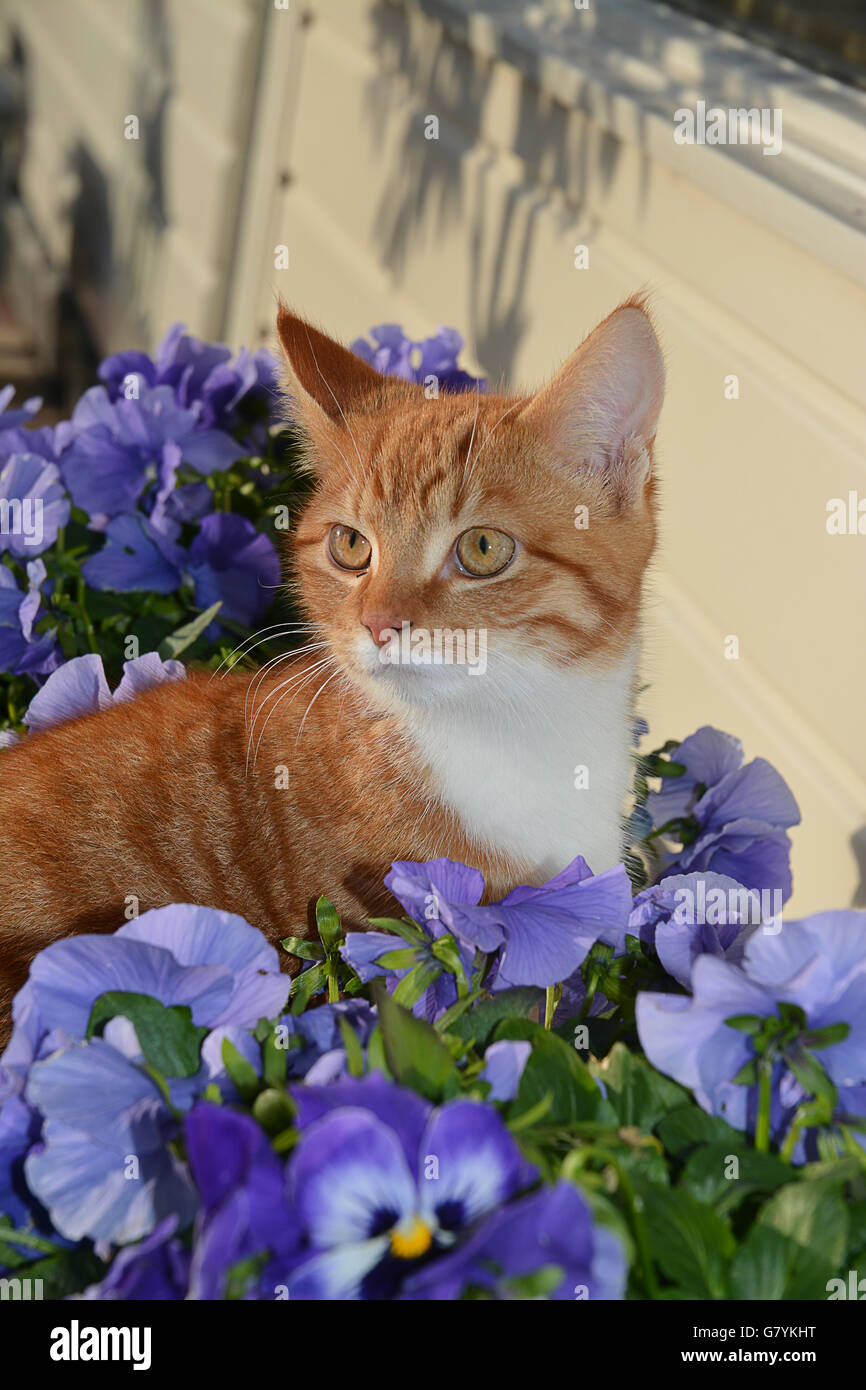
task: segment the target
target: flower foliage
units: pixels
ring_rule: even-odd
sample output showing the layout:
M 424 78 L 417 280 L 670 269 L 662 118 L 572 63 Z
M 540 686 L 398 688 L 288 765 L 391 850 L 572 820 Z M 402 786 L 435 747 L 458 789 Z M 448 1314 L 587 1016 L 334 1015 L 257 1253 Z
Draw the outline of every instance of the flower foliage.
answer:
M 727 735 L 708 727 L 637 758 L 626 862 L 598 873 L 579 855 L 555 877 L 489 902 L 479 870 L 444 858 L 394 862 L 384 880 L 397 913 L 346 932 L 327 897 L 316 904 L 317 937 L 288 920 L 281 955 L 250 922 L 206 906 L 170 905 L 118 924 L 113 935 L 77 935 L 42 950 L 14 1002 L 12 1037 L 0 1061 L 0 1272 L 41 1277 L 48 1297 L 117 1300 L 411 1300 L 824 1298 L 830 1282 L 863 1256 L 866 1207 L 866 913 L 843 910 L 783 921 L 791 886 L 789 834 L 800 813 L 782 776 Z M 10 411 L 11 392 L 0 397 L 0 517 L 20 521 L 0 534 L 0 675 L 7 707 L 0 738 L 5 743 L 135 696 L 157 682 L 185 679 L 187 661 L 215 665 L 265 616 L 275 593 L 281 499 L 297 491 L 292 432 L 274 418 L 275 368 L 269 357 L 200 342 L 174 327 L 153 357 L 124 352 L 109 359 L 66 423 L 34 430 L 35 401 Z M 380 370 L 450 389 L 482 389 L 456 365 L 462 340 L 448 329 L 418 344 L 385 324 L 354 349 Z M 291 955 L 301 962 L 294 979 L 281 969 Z

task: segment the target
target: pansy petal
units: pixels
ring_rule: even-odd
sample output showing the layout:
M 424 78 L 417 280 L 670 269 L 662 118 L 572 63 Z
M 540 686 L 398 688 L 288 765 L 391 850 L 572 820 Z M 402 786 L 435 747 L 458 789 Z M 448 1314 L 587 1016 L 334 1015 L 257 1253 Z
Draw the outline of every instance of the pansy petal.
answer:
M 432 1216 L 447 1230 L 463 1229 L 484 1213 L 506 1201 L 531 1182 L 535 1170 L 525 1161 L 499 1113 L 490 1107 L 473 1101 L 453 1101 L 434 1112 L 422 1141 L 418 1181 L 421 1194 L 421 1211 Z
M 417 1192 L 399 1140 L 395 1133 L 366 1111 L 351 1107 L 326 1115 L 303 1134 L 293 1159 L 289 1177 L 292 1199 L 313 1246 L 324 1248 L 364 1241 L 412 1215 L 417 1205 Z
M 388 1082 L 379 1072 L 373 1072 L 362 1078 L 349 1078 L 327 1086 L 295 1085 L 289 1089 L 298 1108 L 297 1125 L 303 1131 L 333 1109 L 348 1106 L 366 1109 L 399 1136 L 410 1171 L 415 1171 L 420 1144 L 433 1106 L 416 1093 Z
M 101 657 L 93 652 L 69 660 L 51 675 L 31 700 L 23 721 L 32 732 L 40 732 L 59 723 L 101 711 L 111 706 L 112 699 Z
M 339 1301 L 356 1300 L 361 1297 L 364 1280 L 388 1254 L 389 1242 L 387 1236 L 340 1246 L 313 1257 L 302 1264 L 287 1278 L 290 1301 Z

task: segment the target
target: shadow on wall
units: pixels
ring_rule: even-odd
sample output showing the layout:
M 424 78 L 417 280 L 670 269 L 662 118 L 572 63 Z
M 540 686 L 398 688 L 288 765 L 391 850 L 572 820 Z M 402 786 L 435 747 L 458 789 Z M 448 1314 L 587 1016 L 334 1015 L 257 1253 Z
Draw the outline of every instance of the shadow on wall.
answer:
M 80 141 L 70 153 L 70 164 L 76 180 L 76 194 L 69 212 L 71 227 L 69 290 L 99 348 L 120 332 L 128 346 L 148 346 L 152 335 L 145 304 L 141 323 L 131 320 L 129 306 L 133 299 L 128 281 L 146 267 L 153 242 L 163 234 L 169 222 L 165 190 L 165 114 L 171 91 L 171 58 L 165 0 L 146 0 L 140 11 L 139 48 L 142 58 L 131 77 L 126 111 L 138 121 L 134 138 L 125 137 L 129 160 L 119 172 L 104 170 L 87 145 Z
M 593 11 L 543 15 L 533 33 L 546 52 L 579 59 L 582 40 L 603 24 L 614 40 L 596 83 L 575 70 L 569 107 L 553 99 L 541 86 L 543 59 L 522 44 L 515 64 L 523 75 L 508 130 L 496 130 L 496 143 L 521 160 L 522 176 L 501 201 L 488 195 L 501 154 L 483 128 L 494 77 L 494 62 L 514 60 L 518 45 L 509 32 L 507 15 L 499 28 L 484 30 L 488 43 L 496 32 L 495 60 L 472 53 L 465 39 L 466 21 L 457 19 L 447 32 L 435 19 L 436 3 L 420 0 L 424 26 L 409 23 L 402 5 L 382 0 L 371 10 L 371 50 L 377 55 L 379 71 L 366 90 L 369 157 L 376 166 L 399 104 L 409 113 L 377 210 L 378 253 L 382 265 L 400 283 L 409 253 L 459 224 L 470 249 L 469 316 L 464 326 L 472 348 L 491 376 L 510 376 L 527 321 L 527 283 L 541 209 L 546 209 L 563 232 L 590 246 L 602 223 L 605 199 L 623 158 L 623 142 L 612 132 L 615 101 L 629 86 L 627 71 L 635 60 L 615 48 L 617 21 L 632 52 L 637 41 L 640 61 L 657 79 L 652 108 L 671 121 L 681 98 L 681 82 L 665 73 L 672 60 L 672 36 L 655 4 L 646 3 L 646 23 L 636 37 L 633 16 L 614 21 Z M 744 76 L 740 51 L 721 52 L 698 41 L 694 47 L 701 66 L 691 82 L 697 94 L 732 105 L 773 106 L 769 83 L 752 70 Z M 631 137 L 639 152 L 633 231 L 639 230 L 652 176 L 645 103 L 635 106 Z M 440 123 L 438 140 L 424 138 L 424 121 L 435 114 Z M 793 72 L 787 79 L 802 92 L 802 73 Z

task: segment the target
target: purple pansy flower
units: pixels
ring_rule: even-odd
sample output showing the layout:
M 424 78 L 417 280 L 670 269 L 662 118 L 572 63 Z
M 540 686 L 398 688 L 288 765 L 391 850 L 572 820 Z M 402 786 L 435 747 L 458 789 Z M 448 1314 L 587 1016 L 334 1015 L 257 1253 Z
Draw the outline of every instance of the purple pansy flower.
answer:
M 99 374 L 113 400 L 119 398 L 131 377 L 150 386 L 170 386 L 182 407 L 195 407 L 204 426 L 230 431 L 236 428 L 244 412 L 267 409 L 277 388 L 278 372 L 274 359 L 264 348 L 252 354 L 243 348 L 232 363 L 230 350 L 226 345 L 207 343 L 186 333 L 183 324 L 175 323 L 168 331 L 153 359 L 141 352 L 122 352 L 109 357 L 100 365 Z
M 683 839 L 676 829 L 671 832 L 671 839 L 682 839 L 682 849 L 667 852 L 661 875 L 709 870 L 726 875 L 749 888 L 779 891 L 784 902 L 791 895 L 790 842 L 786 830 L 800 822 L 799 808 L 783 777 L 761 757 L 744 766 L 742 744 L 734 738 L 705 725 L 672 752 L 671 759 L 687 768 L 683 777 L 663 779 L 661 790 L 651 792 L 645 804 L 656 828 L 682 818 L 693 818 L 694 830 Z
M 0 670 L 15 675 L 29 675 L 35 678 L 49 674 L 60 666 L 61 658 L 54 629 L 40 635 L 34 633 L 34 625 L 41 619 L 41 590 L 46 580 L 45 565 L 40 559 L 27 564 L 28 590 L 25 595 L 19 588 L 14 575 L 4 564 L 0 563 Z
M 534 1170 L 526 1163 L 496 1110 L 469 1100 L 453 1100 L 434 1110 L 417 1096 L 373 1076 L 320 1088 L 292 1087 L 302 1134 L 289 1166 L 289 1192 L 306 1240 L 307 1256 L 286 1278 L 290 1299 L 393 1298 L 409 1275 L 473 1231 L 481 1220 L 525 1189 L 534 1180 Z
M 441 327 L 429 338 L 417 341 L 410 339 L 398 324 L 381 324 L 370 329 L 371 344 L 364 338 L 357 338 L 351 345 L 351 351 L 384 375 L 396 376 L 409 382 L 423 384 L 431 375 L 436 378 L 440 387 L 450 391 L 475 390 L 486 391 L 487 385 L 485 378 L 474 378 L 457 366 L 457 358 L 464 345 L 463 337 L 453 328 Z
M 56 543 L 59 530 L 68 523 L 70 512 L 70 504 L 60 478 L 60 469 L 35 453 L 14 453 L 0 464 L 0 553 L 6 550 L 18 559 L 35 558 Z
M 184 1167 L 168 1145 L 176 1133 L 176 1123 L 155 1080 L 102 1038 L 93 1038 L 87 1043 L 75 1045 L 31 1065 L 24 1098 L 44 1119 L 41 1136 L 23 1163 L 28 1187 L 49 1213 L 54 1228 L 68 1238 L 127 1243 L 148 1234 L 158 1222 L 173 1213 L 186 1225 L 194 1215 L 194 1194 Z
M 522 1074 L 532 1050 L 532 1043 L 526 1040 L 500 1040 L 489 1045 L 485 1050 L 483 1068 L 479 1075 L 480 1080 L 488 1082 L 491 1088 L 487 1098 L 491 1101 L 508 1102 L 516 1099 Z
M 22 406 L 14 410 L 7 409 L 15 395 L 15 387 L 10 384 L 0 389 L 0 432 L 18 428 L 33 419 L 42 406 L 42 398 L 36 397 L 27 399 Z
M 201 1102 L 187 1114 L 184 1127 L 189 1163 L 200 1196 L 190 1277 L 189 1297 L 200 1301 L 225 1297 L 227 1276 L 232 1266 L 247 1258 L 266 1253 L 269 1260 L 247 1296 L 274 1298 L 301 1251 L 302 1231 L 288 1199 L 284 1168 L 260 1126 L 249 1116 Z
M 93 652 L 71 659 L 52 674 L 31 701 L 23 720 L 32 732 L 39 732 L 60 723 L 104 710 L 117 703 L 124 702 L 162 682 L 184 678 L 186 672 L 182 663 L 175 660 L 163 661 L 156 652 L 150 652 L 123 663 L 123 676 L 115 691 L 111 693 L 100 656 Z
M 858 1087 L 866 1078 L 866 913 L 843 909 L 784 924 L 780 933 L 766 934 L 759 930 L 748 939 L 740 967 L 710 954 L 699 955 L 691 971 L 692 996 L 643 993 L 637 999 L 636 1015 L 641 1045 L 652 1064 L 692 1090 L 702 1108 L 723 1116 L 738 1129 L 750 1127 L 754 1117 L 755 1089 L 732 1080 L 754 1054 L 751 1036 L 725 1023 L 731 1016 L 779 1014 L 779 1004 L 792 1004 L 803 1010 L 809 1033 L 840 1022 L 848 1025 L 847 1037 L 819 1050 L 817 1057 L 836 1087 Z M 803 1095 L 799 1082 L 780 1058 L 773 1076 L 773 1130 L 778 1138 Z
M 480 906 L 485 881 L 478 871 L 442 858 L 425 863 L 396 861 L 384 882 L 414 920 L 439 920 L 462 941 L 485 952 L 501 951 L 496 979 L 496 988 L 526 985 L 546 987 L 569 978 L 577 970 L 596 941 L 602 941 L 622 952 L 632 899 L 627 873 L 622 865 L 595 877 L 579 855 L 566 869 L 539 887 L 520 885 L 499 902 Z
M 88 585 L 94 589 L 127 592 L 145 589 L 164 594 L 172 593 L 180 586 L 185 559 L 184 552 L 142 515 L 129 513 L 115 517 L 106 524 L 106 542 L 101 550 L 87 558 L 82 566 L 82 573 Z
M 195 585 L 196 602 L 203 611 L 217 601 L 223 602 L 220 617 L 251 627 L 264 615 L 281 580 L 280 562 L 270 538 L 258 531 L 248 519 L 232 513 L 214 513 L 203 518 L 200 529 L 190 547 L 188 568 Z
M 407 892 L 407 900 L 414 903 L 423 940 L 414 945 L 394 934 L 379 931 L 347 932 L 340 954 L 365 984 L 375 977 L 386 977 L 389 993 L 415 968 L 435 977 L 412 1007 L 416 1015 L 435 1021 L 458 1000 L 458 985 L 455 977 L 433 953 L 435 945 L 450 933 L 431 907 L 432 898 L 426 903 L 420 903 L 416 885 L 413 881 Z M 473 871 L 447 860 L 437 860 L 426 865 L 440 883 L 448 881 L 453 892 Z M 474 949 L 452 937 L 467 988 L 473 972 Z M 380 958 L 396 950 L 413 952 L 412 963 L 398 968 L 380 964 Z M 386 885 L 396 894 L 394 884 L 401 881 L 402 864 L 395 864 L 385 879 Z
M 0 1106 L 0 1214 L 10 1218 L 14 1227 L 27 1227 L 33 1218 L 33 1199 L 26 1186 L 23 1170 L 24 1160 L 34 1142 L 38 1139 L 41 1122 L 40 1116 L 19 1095 L 10 1095 Z
M 0 1064 L 7 1090 L 16 1090 L 15 1077 L 22 1078 L 30 1062 L 50 1049 L 84 1038 L 93 1004 L 105 992 L 118 990 L 151 995 L 165 1005 L 189 1005 L 196 1025 L 253 1027 L 260 1017 L 277 1017 L 287 1002 L 290 980 L 279 970 L 279 957 L 260 932 L 239 916 L 215 909 L 177 904 L 147 912 L 121 926 L 113 935 L 78 935 L 50 944 L 34 958 L 28 980 L 13 1000 L 13 1032 Z
M 169 1147 L 178 1130 L 174 1111 L 187 1108 L 212 1081 L 233 1095 L 230 1085 L 223 1087 L 222 1039 L 227 1036 L 244 1055 L 259 1045 L 245 1032 L 261 1018 L 277 1016 L 286 1003 L 290 980 L 280 972 L 278 956 L 259 931 L 233 914 L 200 907 L 175 905 L 143 914 L 111 936 L 77 936 L 51 944 L 34 959 L 29 979 L 13 1003 L 14 1030 L 0 1067 L 7 1106 L 19 1090 L 43 1122 L 40 1141 L 31 1148 L 24 1165 L 28 1186 L 63 1236 L 123 1242 L 140 1238 L 172 1210 L 189 1219 L 194 1203 L 186 1172 Z M 146 1069 L 132 1022 L 122 1016 L 108 1021 L 103 1038 L 84 1039 L 94 1002 L 109 990 L 148 995 L 167 1006 L 187 1005 L 195 1025 L 211 1029 L 196 1076 L 166 1078 L 172 1107 Z
M 90 1286 L 81 1294 L 72 1296 L 74 1300 L 117 1301 L 150 1301 L 181 1300 L 186 1297 L 189 1281 L 190 1256 L 176 1236 L 180 1217 L 175 1213 L 162 1220 L 149 1235 L 139 1242 L 118 1251 L 107 1273 L 100 1283 Z
M 665 970 L 682 985 L 688 987 L 694 962 L 699 955 L 707 953 L 737 962 L 742 954 L 748 934 L 744 929 L 762 922 L 761 895 L 755 890 L 749 890 L 725 875 L 709 873 L 668 876 L 636 895 L 629 922 L 630 931 L 655 950 Z
M 178 449 L 184 462 L 203 475 L 226 469 L 244 454 L 243 448 L 222 430 L 201 429 L 198 412 L 180 406 L 170 386 L 143 384 L 138 398 L 112 400 L 104 387 L 92 387 L 77 403 L 72 418 L 73 441 L 61 459 L 62 474 L 76 505 L 84 509 L 101 527 L 110 518 L 134 508 L 148 484 L 156 478 L 167 448 Z
M 332 1057 L 338 1052 L 342 1053 L 343 1038 L 340 1023 L 341 1019 L 350 1025 L 364 1047 L 376 1023 L 376 1013 L 365 999 L 350 999 L 322 1005 L 298 1015 L 286 1015 L 280 1018 L 278 1026 L 285 1030 L 287 1038 L 291 1040 L 287 1056 L 289 1076 L 299 1077 L 304 1075 L 325 1056 Z
M 492 1298 L 514 1299 L 508 1282 L 548 1270 L 557 1280 L 544 1296 L 552 1300 L 622 1300 L 628 1270 L 621 1242 L 610 1232 L 596 1225 L 587 1202 L 572 1183 L 562 1181 L 517 1200 L 494 1215 L 463 1245 L 408 1280 L 403 1296 L 407 1299 L 449 1301 L 457 1298 L 467 1286 L 483 1290 Z

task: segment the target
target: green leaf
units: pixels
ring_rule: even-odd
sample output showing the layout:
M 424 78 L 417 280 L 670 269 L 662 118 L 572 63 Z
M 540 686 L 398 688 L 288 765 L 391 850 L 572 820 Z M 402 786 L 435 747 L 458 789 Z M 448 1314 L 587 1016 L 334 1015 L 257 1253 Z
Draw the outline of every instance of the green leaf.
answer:
M 803 1047 L 798 1046 L 788 1050 L 785 1057 L 788 1065 L 807 1094 L 826 1103 L 827 1123 L 835 1110 L 838 1099 L 836 1087 L 820 1063 Z
M 655 758 L 649 775 L 665 778 L 675 779 L 681 777 L 686 773 L 687 769 L 685 765 L 675 761 L 658 758 Z
M 543 990 L 531 987 L 523 987 L 503 991 L 481 1001 L 473 1008 L 450 1024 L 449 1030 L 467 1042 L 474 1042 L 479 1051 L 484 1049 L 497 1026 L 506 1018 L 527 1018 L 543 997 Z
M 324 960 L 325 952 L 323 946 L 316 942 L 310 942 L 304 939 L 295 937 L 287 937 L 281 941 L 281 945 L 287 952 L 303 960 L 320 961 Z
M 237 1089 L 245 1103 L 251 1103 L 260 1090 L 261 1081 L 254 1068 L 242 1055 L 229 1038 L 223 1038 L 221 1051 L 223 1062 L 229 1077 Z
M 841 1184 L 820 1181 L 791 1183 L 780 1189 L 762 1210 L 738 1252 L 732 1271 L 732 1297 L 742 1299 L 822 1300 L 826 1298 L 826 1284 L 843 1266 L 847 1247 L 848 1218 Z
M 280 1088 L 285 1086 L 287 1074 L 288 1049 L 277 1045 L 277 1034 L 272 1027 L 262 1043 L 262 1053 L 263 1069 L 262 1078 L 266 1086 Z
M 268 1251 L 262 1251 L 237 1261 L 226 1270 L 224 1299 L 228 1301 L 241 1301 L 255 1282 L 270 1257 Z
M 772 1192 L 790 1182 L 791 1170 L 789 1165 L 773 1155 L 760 1153 L 746 1146 L 744 1136 L 739 1135 L 733 1147 L 729 1139 L 710 1144 L 697 1150 L 688 1161 L 680 1181 L 698 1200 L 713 1206 L 723 1214 L 735 1209 L 748 1196 L 756 1192 Z
M 728 1297 L 728 1266 L 736 1248 L 734 1238 L 726 1222 L 710 1207 L 699 1202 L 686 1190 L 662 1187 L 635 1175 L 635 1188 L 642 1202 L 642 1212 L 653 1256 L 665 1275 L 680 1289 L 687 1289 L 694 1299 L 724 1299 Z
M 459 1090 L 459 1077 L 450 1051 L 433 1027 L 398 1004 L 387 992 L 380 978 L 371 982 L 371 990 L 376 1004 L 388 1068 L 395 1080 L 435 1102 L 445 1099 Z
M 364 1073 L 364 1058 L 362 1046 L 357 1034 L 345 1017 L 339 1016 L 338 1021 L 347 1057 L 347 1068 L 350 1075 L 354 1077 L 361 1077 Z
M 642 1058 L 631 1053 L 624 1043 L 620 1042 L 613 1046 L 603 1066 L 598 1068 L 598 1075 L 604 1084 L 608 1098 L 622 1125 L 634 1126 L 648 1133 L 668 1113 L 688 1100 L 688 1093 L 676 1083 L 658 1073 Z
M 92 1284 L 98 1283 L 106 1273 L 107 1267 L 93 1252 L 85 1249 L 59 1251 L 40 1260 L 29 1260 L 3 1276 L 7 1279 L 30 1280 L 30 1300 L 58 1301 L 80 1292 Z
M 378 1072 L 391 1079 L 391 1071 L 385 1053 L 385 1046 L 381 1027 L 377 1026 L 373 1029 L 367 1042 L 367 1062 L 371 1072 Z
M 433 942 L 431 950 L 434 958 L 442 963 L 447 971 L 456 978 L 458 990 L 464 995 L 468 992 L 469 981 L 467 979 L 457 942 L 451 934 L 445 934 Z
M 291 1007 L 290 1011 L 294 1016 L 304 1012 L 311 997 L 322 989 L 326 985 L 327 976 L 324 963 L 320 962 L 314 965 L 294 978 L 290 989 Z
M 222 606 L 222 600 L 219 600 L 194 618 L 164 638 L 157 650 L 161 659 L 166 660 L 176 658 L 196 641 L 215 617 Z
M 814 1030 L 810 1030 L 803 1034 L 801 1040 L 804 1046 L 813 1050 L 819 1050 L 845 1040 L 850 1035 L 850 1025 L 844 1021 Z
M 332 902 L 325 896 L 321 896 L 316 902 L 316 921 L 320 938 L 326 951 L 333 952 L 342 940 L 342 932 L 339 915 Z
M 388 950 L 376 958 L 376 963 L 387 970 L 411 969 L 417 962 L 417 947 L 407 947 Z
M 754 1037 L 763 1030 L 766 1020 L 765 1015 L 741 1014 L 729 1017 L 724 1020 L 727 1026 Z
M 678 1157 L 700 1145 L 716 1142 L 734 1145 L 742 1142 L 742 1135 L 719 1117 L 708 1114 L 691 1102 L 675 1108 L 656 1125 L 655 1131 L 668 1153 Z
M 143 1054 L 147 1061 L 166 1077 L 190 1077 L 200 1068 L 201 1045 L 209 1030 L 193 1025 L 190 1007 L 184 1005 L 166 1006 L 150 996 L 127 991 L 108 991 L 97 998 L 92 1008 L 85 1036 L 89 1038 L 101 1032 L 103 1025 L 113 1017 L 123 1016 L 133 1024 Z
M 549 1095 L 551 1099 L 544 1117 L 546 1124 L 569 1124 L 593 1119 L 598 1113 L 603 1099 L 601 1091 L 586 1065 L 572 1048 L 555 1034 L 528 1020 L 512 1018 L 502 1022 L 496 1030 L 496 1040 L 527 1038 L 534 1044 L 521 1076 L 516 1098 L 509 1111 L 510 1121 L 535 1108 Z
M 415 946 L 429 946 L 429 938 L 417 924 L 406 919 L 400 920 L 386 917 L 382 918 L 371 918 L 367 919 L 370 925 L 383 932 L 395 934 Z
M 420 962 L 405 976 L 399 981 L 392 995 L 394 1002 L 410 1010 L 420 1000 L 426 991 L 443 972 L 443 967 L 435 962 L 427 960 Z

